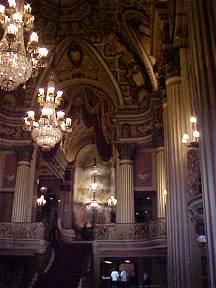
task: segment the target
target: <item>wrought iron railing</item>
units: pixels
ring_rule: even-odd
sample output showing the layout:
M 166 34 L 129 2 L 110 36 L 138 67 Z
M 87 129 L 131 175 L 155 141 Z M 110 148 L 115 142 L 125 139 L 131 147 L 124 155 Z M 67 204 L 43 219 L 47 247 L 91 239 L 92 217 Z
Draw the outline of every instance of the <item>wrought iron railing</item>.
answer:
M 146 223 L 137 223 L 115 224 L 97 224 L 94 229 L 94 236 L 95 240 L 149 240 L 162 239 L 166 239 L 167 235 L 166 222 L 166 218 L 158 218 Z
M 43 239 L 45 238 L 45 227 L 43 223 L 0 223 L 0 240 L 12 239 L 15 240 L 21 240 L 26 239 L 30 240 Z

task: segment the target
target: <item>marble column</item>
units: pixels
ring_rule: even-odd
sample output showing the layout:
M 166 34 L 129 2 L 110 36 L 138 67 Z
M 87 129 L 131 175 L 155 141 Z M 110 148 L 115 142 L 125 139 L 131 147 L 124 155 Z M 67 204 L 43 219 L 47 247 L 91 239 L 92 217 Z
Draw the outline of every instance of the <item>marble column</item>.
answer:
M 183 146 L 181 141 L 183 132 L 185 128 L 185 114 L 183 102 L 182 84 L 182 80 L 180 76 L 172 76 L 169 74 L 166 81 L 167 102 L 164 106 L 165 112 L 164 110 L 165 136 L 165 140 L 166 162 L 168 183 L 167 184 L 168 198 L 167 228 L 168 232 L 167 236 L 168 256 L 168 283 L 170 288 L 187 288 L 192 287 L 191 282 L 191 275 L 190 256 L 188 219 L 186 193 L 186 160 Z
M 74 163 L 70 163 L 66 169 L 65 173 L 65 177 L 64 182 L 62 186 L 61 193 L 62 194 L 61 201 L 61 205 L 63 205 L 63 209 L 61 217 L 62 219 L 62 224 L 63 228 L 69 229 L 72 228 L 72 210 L 73 192 L 74 174 L 75 166 L 74 168 Z
M 166 191 L 166 179 L 165 166 L 164 151 L 164 147 L 160 147 L 156 149 L 157 155 L 157 217 L 166 217 L 166 202 L 167 198 Z
M 29 193 L 30 175 L 31 167 L 31 162 L 33 150 L 33 146 L 32 145 L 24 146 L 26 145 L 22 146 L 17 146 L 16 145 L 15 150 L 18 160 L 15 188 L 13 206 L 12 213 L 12 217 L 11 221 L 14 222 L 27 222 L 28 216 L 28 209 L 33 209 L 31 208 L 33 207 L 28 205 Z
M 134 176 L 133 169 L 134 171 L 133 160 L 135 146 L 134 144 L 122 143 L 117 143 L 117 147 L 119 155 L 119 160 L 117 172 L 118 172 L 117 179 L 118 183 L 117 184 L 117 201 L 118 199 L 116 210 L 116 223 L 134 223 L 135 218 L 134 213 Z
M 210 287 L 216 287 L 216 192 L 216 155 L 215 151 L 216 143 L 216 91 L 215 87 L 216 77 L 216 63 L 215 65 L 216 45 L 215 43 L 216 35 L 215 27 L 216 23 L 216 2 L 208 0 L 197 0 L 195 1 L 191 1 L 191 14 L 189 18 L 189 31 L 191 48 L 193 55 L 193 66 L 195 73 L 196 92 L 198 107 L 200 126 L 200 135 L 201 135 L 199 144 L 201 157 L 201 164 L 202 186 L 204 202 L 204 210 L 207 238 L 207 242 L 210 282 Z

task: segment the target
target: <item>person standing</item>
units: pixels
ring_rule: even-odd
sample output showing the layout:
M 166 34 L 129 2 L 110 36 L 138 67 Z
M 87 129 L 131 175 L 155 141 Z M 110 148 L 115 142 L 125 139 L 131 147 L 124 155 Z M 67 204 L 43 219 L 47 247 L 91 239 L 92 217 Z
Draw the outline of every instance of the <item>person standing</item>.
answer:
M 119 277 L 120 279 L 119 272 L 115 269 L 113 269 L 111 273 L 111 287 L 114 288 L 118 287 Z
M 143 288 L 149 288 L 150 283 L 150 279 L 148 274 L 145 272 L 144 271 L 143 278 Z
M 123 268 L 120 273 L 120 277 L 121 287 L 125 288 L 126 286 L 127 288 L 128 278 L 128 272 L 123 269 L 125 268 Z

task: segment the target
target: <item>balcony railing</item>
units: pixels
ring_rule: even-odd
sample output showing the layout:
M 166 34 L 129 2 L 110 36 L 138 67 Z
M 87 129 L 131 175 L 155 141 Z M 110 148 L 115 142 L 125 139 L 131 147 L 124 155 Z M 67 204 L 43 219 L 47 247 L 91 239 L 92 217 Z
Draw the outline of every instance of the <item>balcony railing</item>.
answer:
M 162 239 L 166 239 L 167 235 L 166 222 L 166 218 L 158 218 L 146 223 L 138 223 L 116 224 L 98 224 L 95 226 L 94 233 L 95 240 L 149 240 Z
M 43 240 L 45 236 L 45 227 L 43 223 L 0 223 L 0 240 Z

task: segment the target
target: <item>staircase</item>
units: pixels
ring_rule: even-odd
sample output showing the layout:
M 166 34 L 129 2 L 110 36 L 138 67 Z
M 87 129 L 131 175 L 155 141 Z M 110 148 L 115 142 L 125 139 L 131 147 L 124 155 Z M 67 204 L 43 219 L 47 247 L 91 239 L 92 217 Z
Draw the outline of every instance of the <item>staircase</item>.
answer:
M 55 257 L 53 262 L 50 268 L 47 273 L 40 274 L 37 281 L 34 286 L 34 288 L 62 288 L 60 287 L 69 288 L 77 288 L 79 284 L 80 277 L 82 276 L 82 269 L 83 263 L 85 259 L 88 255 L 92 253 L 92 245 L 88 243 L 83 243 L 67 244 L 59 242 L 55 242 L 53 246 L 55 253 Z

